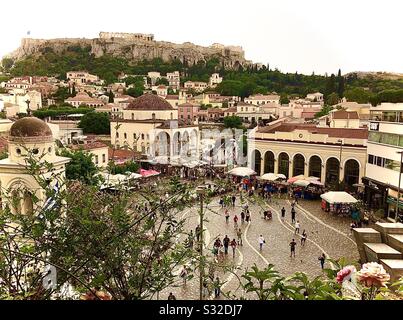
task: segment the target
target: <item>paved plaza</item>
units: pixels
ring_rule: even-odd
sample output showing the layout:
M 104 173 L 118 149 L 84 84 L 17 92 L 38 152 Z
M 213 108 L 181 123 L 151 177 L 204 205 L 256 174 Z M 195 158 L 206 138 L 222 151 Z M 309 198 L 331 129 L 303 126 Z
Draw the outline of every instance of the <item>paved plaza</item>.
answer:
M 239 267 L 235 275 L 231 272 L 216 272 L 221 282 L 225 282 L 221 291 L 234 293 L 238 296 L 243 294 L 237 277 L 244 273 L 245 269 L 249 268 L 255 264 L 262 269 L 269 264 L 273 264 L 282 276 L 287 276 L 299 271 L 305 272 L 310 278 L 323 274 L 318 257 L 323 253 L 334 260 L 344 257 L 349 261 L 354 262 L 359 259 L 357 248 L 350 231 L 349 225 L 351 221 L 347 218 L 332 215 L 321 210 L 320 201 L 300 201 L 296 208 L 296 219 L 301 224 L 300 235 L 305 229 L 308 236 L 305 246 L 301 246 L 300 236 L 295 234 L 295 229 L 291 221 L 291 202 L 287 199 L 274 199 L 269 202 L 261 200 L 257 201 L 252 197 L 244 196 L 243 201 L 248 203 L 251 214 L 251 222 L 242 224 L 240 217 L 242 205 L 238 194 L 235 207 L 228 207 L 230 212 L 229 224 L 225 220 L 224 211 L 219 204 L 219 198 L 214 198 L 211 203 L 204 206 L 205 218 L 205 236 L 206 248 L 203 252 L 211 257 L 214 240 L 218 237 L 222 240 L 227 235 L 231 240 L 237 238 L 234 226 L 233 217 L 236 212 L 239 218 L 238 224 L 242 229 L 243 246 L 238 246 L 234 260 L 232 256 L 232 249 L 229 247 L 229 253 L 224 262 L 229 266 L 234 265 Z M 199 299 L 199 280 L 197 267 L 193 278 L 184 285 L 179 281 L 180 286 L 165 290 L 159 294 L 159 299 L 165 299 L 171 291 L 176 295 L 177 299 Z M 186 218 L 186 226 L 187 230 L 195 229 L 199 222 L 199 204 L 180 213 L 179 218 Z M 297 241 L 296 257 L 291 258 L 289 244 L 293 238 Z M 263 209 L 273 211 L 273 220 L 267 220 L 263 219 Z M 259 250 L 258 238 L 262 234 L 266 241 L 261 252 Z M 284 205 L 286 211 L 285 220 L 281 221 L 281 209 Z M 330 266 L 326 263 L 325 268 Z

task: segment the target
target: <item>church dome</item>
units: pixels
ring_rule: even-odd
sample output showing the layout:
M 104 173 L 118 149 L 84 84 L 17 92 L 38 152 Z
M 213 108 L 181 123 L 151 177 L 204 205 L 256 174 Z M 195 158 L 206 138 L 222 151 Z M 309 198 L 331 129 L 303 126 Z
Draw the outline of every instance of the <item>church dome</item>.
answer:
M 156 95 L 152 94 L 144 94 L 136 99 L 128 105 L 127 110 L 150 110 L 150 111 L 154 110 L 159 111 L 170 110 L 174 110 L 174 108 L 164 99 Z
M 35 117 L 25 117 L 14 122 L 10 129 L 10 140 L 17 139 L 27 140 L 36 139 L 45 139 L 47 140 L 53 138 L 52 132 L 49 126 L 43 121 Z

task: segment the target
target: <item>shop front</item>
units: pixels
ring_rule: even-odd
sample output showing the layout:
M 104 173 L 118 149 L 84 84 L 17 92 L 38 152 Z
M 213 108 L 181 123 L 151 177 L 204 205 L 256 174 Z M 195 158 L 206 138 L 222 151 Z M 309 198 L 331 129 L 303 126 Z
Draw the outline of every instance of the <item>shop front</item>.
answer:
M 388 212 L 388 201 L 387 203 L 389 186 L 381 182 L 371 179 L 367 177 L 362 177 L 362 181 L 365 187 L 364 192 L 364 201 L 370 209 L 377 210 L 384 210 L 386 219 Z
M 388 220 L 393 221 L 391 222 L 396 222 L 397 218 L 397 213 L 399 213 L 399 216 L 402 217 L 403 211 L 403 197 L 401 193 L 400 197 L 399 206 L 399 210 L 397 210 L 397 204 L 398 206 L 397 200 L 398 196 L 398 192 L 392 189 L 390 189 L 389 188 L 387 201 L 388 205 L 388 212 L 387 210 L 388 216 Z

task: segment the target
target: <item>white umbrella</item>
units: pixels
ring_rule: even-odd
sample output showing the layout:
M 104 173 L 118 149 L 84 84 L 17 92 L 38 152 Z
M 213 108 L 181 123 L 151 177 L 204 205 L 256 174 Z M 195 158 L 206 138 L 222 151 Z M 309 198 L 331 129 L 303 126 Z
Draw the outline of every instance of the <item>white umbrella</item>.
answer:
M 230 174 L 236 176 L 240 176 L 242 177 L 247 176 L 256 175 L 256 172 L 251 169 L 247 167 L 237 167 L 227 172 Z
M 293 183 L 293 184 L 299 186 L 306 187 L 312 182 L 305 180 L 298 180 Z
M 136 173 L 130 173 L 127 178 L 130 179 L 138 179 L 142 177 L 140 174 Z
M 311 176 L 309 177 L 305 180 L 312 181 L 317 181 L 321 179 L 319 177 Z
M 283 174 L 277 174 L 277 178 L 280 179 L 286 179 L 286 176 Z
M 321 198 L 331 204 L 338 203 L 356 203 L 357 201 L 355 198 L 346 192 L 342 191 L 330 191 L 332 192 L 328 192 L 321 195 Z
M 263 175 L 260 178 L 260 179 L 268 181 L 274 181 L 278 179 L 278 176 L 276 174 L 272 173 L 267 173 Z
M 311 181 L 309 181 L 310 183 L 311 184 L 319 186 L 323 186 L 324 184 L 319 181 L 315 180 Z

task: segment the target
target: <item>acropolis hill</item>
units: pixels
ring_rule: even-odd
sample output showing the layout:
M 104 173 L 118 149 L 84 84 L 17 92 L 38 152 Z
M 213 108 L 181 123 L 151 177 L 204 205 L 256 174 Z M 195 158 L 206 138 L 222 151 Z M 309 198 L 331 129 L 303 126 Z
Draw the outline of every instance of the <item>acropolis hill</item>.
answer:
M 238 46 L 225 46 L 221 44 L 215 43 L 208 47 L 199 46 L 189 42 L 179 44 L 162 41 L 154 41 L 154 34 L 123 33 L 100 32 L 99 37 L 94 39 L 78 38 L 42 39 L 23 38 L 20 47 L 8 56 L 15 60 L 19 60 L 31 55 L 39 55 L 52 49 L 56 53 L 61 53 L 70 46 L 91 47 L 91 53 L 98 57 L 105 55 L 110 55 L 126 59 L 133 62 L 140 61 L 146 59 L 160 58 L 166 62 L 178 59 L 191 65 L 200 61 L 206 61 L 212 58 L 218 58 L 226 69 L 236 69 L 240 66 L 244 67 L 252 64 L 252 62 L 245 59 L 242 47 Z

